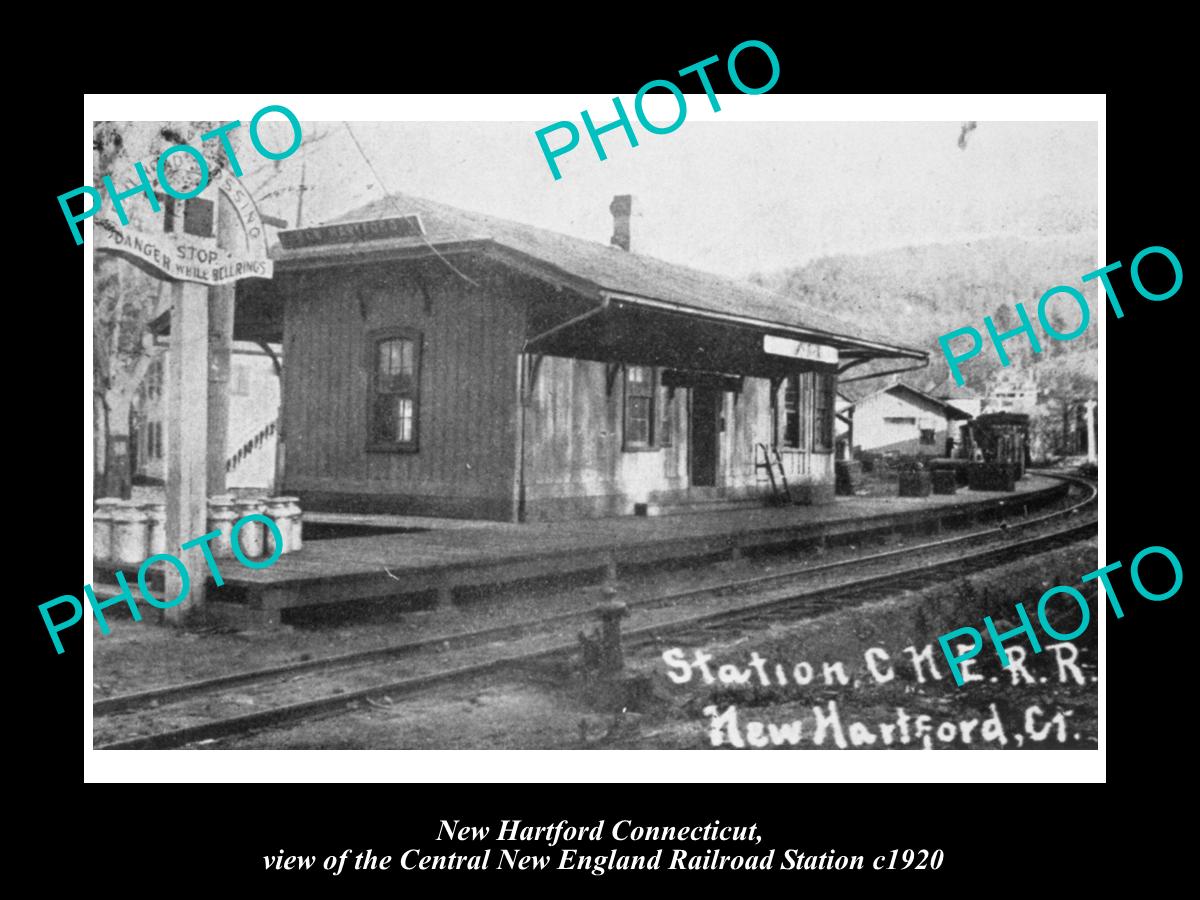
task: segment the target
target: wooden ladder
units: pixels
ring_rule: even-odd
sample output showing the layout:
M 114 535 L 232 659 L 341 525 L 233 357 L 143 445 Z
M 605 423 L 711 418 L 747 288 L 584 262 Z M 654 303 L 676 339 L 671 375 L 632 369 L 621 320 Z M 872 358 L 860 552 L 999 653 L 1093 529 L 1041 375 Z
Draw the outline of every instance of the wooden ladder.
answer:
M 777 500 L 783 499 L 788 505 L 793 502 L 781 458 L 777 448 L 773 447 L 768 449 L 766 443 L 756 443 L 756 459 L 755 466 L 756 470 L 766 469 L 770 483 L 773 497 Z M 761 450 L 761 463 L 758 459 L 758 450 Z M 778 468 L 778 480 L 777 482 L 775 469 Z

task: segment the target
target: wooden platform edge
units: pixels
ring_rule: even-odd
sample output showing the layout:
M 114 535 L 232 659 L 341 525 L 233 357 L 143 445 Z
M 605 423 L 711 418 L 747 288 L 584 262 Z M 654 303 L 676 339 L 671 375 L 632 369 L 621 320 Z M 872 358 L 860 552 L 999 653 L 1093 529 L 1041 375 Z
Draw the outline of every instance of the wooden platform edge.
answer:
M 282 610 L 435 592 L 438 604 L 449 604 L 456 589 L 507 584 L 533 578 L 595 571 L 613 579 L 622 565 L 640 565 L 728 553 L 735 559 L 749 549 L 859 533 L 864 535 L 927 521 L 934 526 L 949 518 L 968 517 L 975 519 L 1005 505 L 1026 506 L 1052 502 L 1069 491 L 1069 485 L 1062 483 L 1031 491 L 929 509 L 882 513 L 862 518 L 850 518 L 831 523 L 803 522 L 742 532 L 665 539 L 648 546 L 644 541 L 613 545 L 583 553 L 574 550 L 515 555 L 502 560 L 439 564 L 412 571 L 368 571 L 274 582 L 227 579 L 245 596 L 245 603 L 224 603 L 220 605 L 264 614 L 247 620 L 266 626 L 277 624 Z

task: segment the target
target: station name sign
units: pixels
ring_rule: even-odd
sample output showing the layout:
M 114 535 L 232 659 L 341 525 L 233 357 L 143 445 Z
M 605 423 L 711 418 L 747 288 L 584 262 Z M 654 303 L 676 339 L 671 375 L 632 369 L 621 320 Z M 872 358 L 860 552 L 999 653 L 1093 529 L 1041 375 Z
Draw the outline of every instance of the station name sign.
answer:
M 768 354 L 798 359 L 830 365 L 837 365 L 839 357 L 837 348 L 825 345 L 811 343 L 768 335 L 764 335 L 763 340 L 763 351 Z
M 281 231 L 278 236 L 284 249 L 298 249 L 311 246 L 359 242 L 392 238 L 422 237 L 425 233 L 419 216 L 414 214 L 390 218 L 342 223 Z

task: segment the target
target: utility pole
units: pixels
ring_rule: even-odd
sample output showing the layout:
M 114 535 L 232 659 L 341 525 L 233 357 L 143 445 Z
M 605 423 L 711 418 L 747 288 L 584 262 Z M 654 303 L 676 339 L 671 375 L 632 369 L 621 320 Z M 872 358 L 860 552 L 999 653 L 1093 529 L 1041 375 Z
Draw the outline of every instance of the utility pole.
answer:
M 1098 440 L 1098 436 L 1096 426 L 1096 401 L 1089 399 L 1085 403 L 1086 413 L 1087 443 L 1087 458 L 1088 462 L 1095 463 L 1097 459 L 1096 445 Z
M 301 169 L 299 186 L 295 227 L 300 228 L 303 224 L 303 211 L 304 195 L 306 191 L 306 175 L 307 149 L 303 144 L 300 150 L 301 156 Z M 317 135 L 316 127 L 314 126 L 313 136 L 312 140 L 315 142 Z
M 236 283 L 208 286 L 209 369 L 208 374 L 208 434 L 207 489 L 209 497 L 225 494 L 227 488 L 225 463 L 227 454 L 230 398 L 229 391 L 234 324 Z M 239 240 L 244 241 L 235 211 L 220 192 L 215 191 L 217 247 L 231 250 Z
M 175 548 L 207 532 L 207 482 L 206 459 L 208 424 L 208 287 L 190 282 L 174 281 L 171 286 L 172 299 L 170 349 L 168 372 L 168 432 L 166 538 L 168 548 Z M 164 611 L 166 620 L 179 625 L 203 607 L 208 567 L 199 546 L 178 553 L 186 567 L 189 584 L 187 600 Z M 164 599 L 168 601 L 182 593 L 181 576 L 173 566 L 165 566 L 166 584 Z

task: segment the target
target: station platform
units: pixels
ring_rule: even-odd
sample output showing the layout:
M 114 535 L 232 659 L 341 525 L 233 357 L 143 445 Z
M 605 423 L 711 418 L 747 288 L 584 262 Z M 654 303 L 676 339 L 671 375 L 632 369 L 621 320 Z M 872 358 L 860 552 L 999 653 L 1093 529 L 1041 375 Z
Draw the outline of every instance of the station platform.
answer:
M 616 577 L 620 568 L 742 554 L 899 530 L 935 529 L 944 523 L 1020 514 L 1059 500 L 1069 490 L 1066 482 L 1028 474 L 1013 492 L 961 491 L 954 495 L 919 498 L 879 497 L 839 497 L 835 503 L 821 506 L 758 507 L 651 517 L 614 517 L 563 522 L 518 524 L 410 517 L 320 513 L 306 514 L 306 540 L 301 550 L 285 554 L 269 568 L 255 571 L 235 564 L 221 567 L 225 586 L 210 589 L 209 600 L 259 611 L 262 624 L 278 623 L 280 611 L 294 608 L 434 592 L 439 603 L 451 602 L 457 589 L 495 586 L 535 578 L 592 574 L 597 580 Z M 310 528 L 390 529 L 389 533 L 307 540 Z

